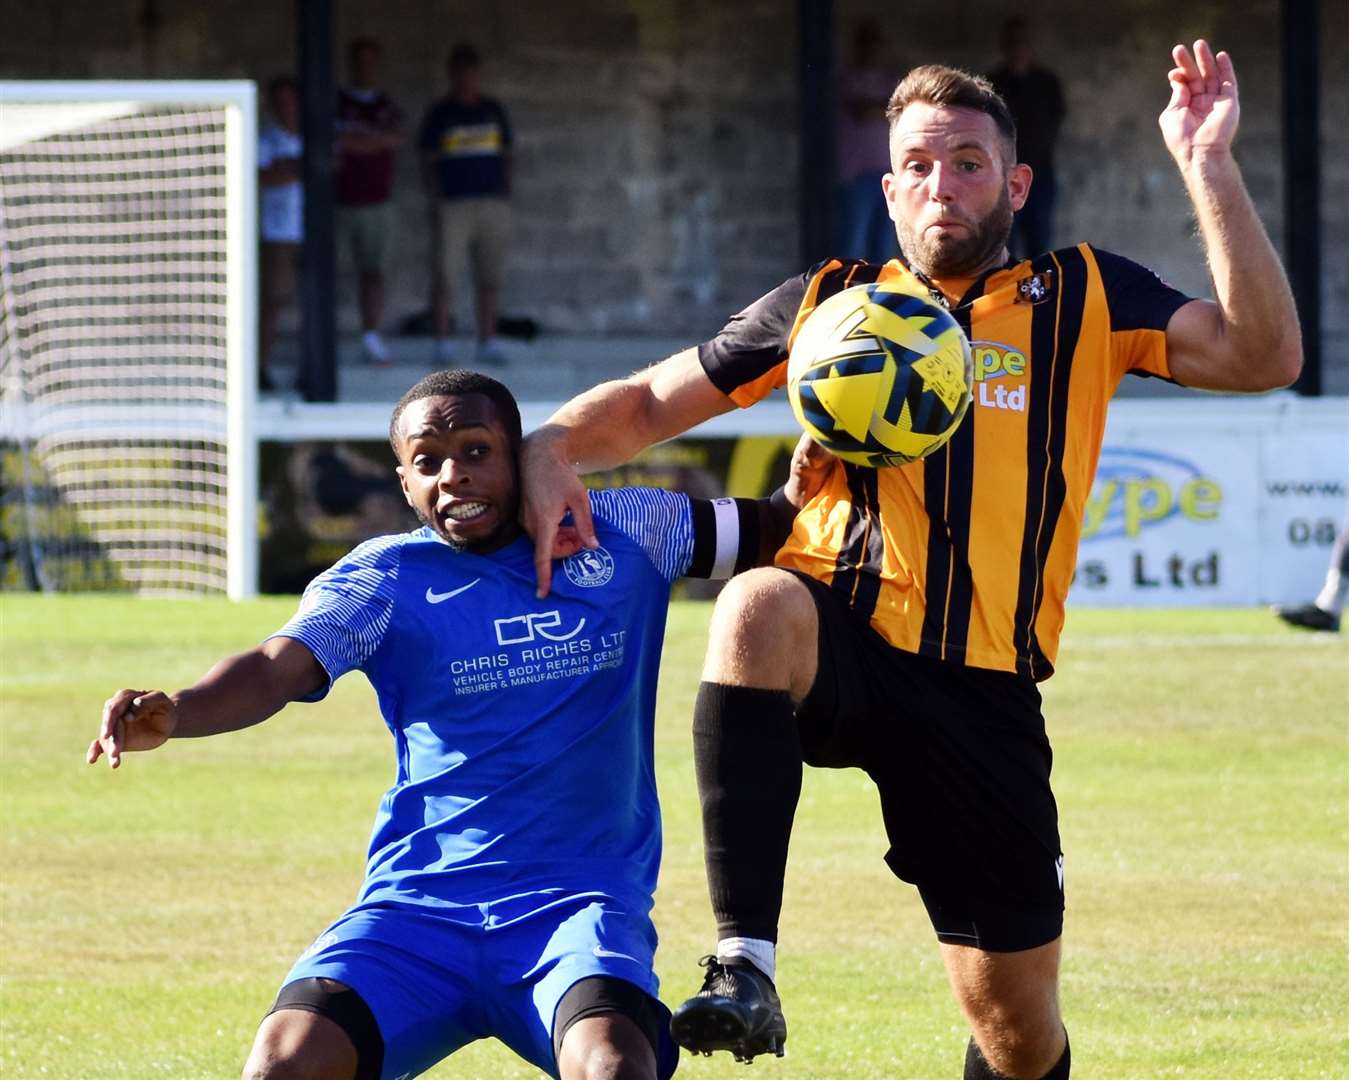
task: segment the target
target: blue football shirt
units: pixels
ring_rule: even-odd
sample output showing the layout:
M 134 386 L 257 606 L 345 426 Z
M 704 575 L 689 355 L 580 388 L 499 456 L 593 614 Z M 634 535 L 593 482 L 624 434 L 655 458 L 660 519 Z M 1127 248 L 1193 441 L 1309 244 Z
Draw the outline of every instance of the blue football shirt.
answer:
M 295 616 L 277 634 L 304 642 L 333 681 L 355 668 L 368 676 L 395 744 L 398 776 L 377 811 L 359 903 L 431 906 L 449 916 L 477 921 L 481 905 L 527 894 L 603 893 L 644 912 L 650 909 L 662 847 L 653 763 L 653 729 L 658 670 L 671 585 L 695 560 L 695 513 L 687 496 L 647 488 L 591 492 L 592 513 L 601 546 L 555 564 L 551 594 L 537 600 L 532 545 L 526 537 L 486 556 L 452 549 L 428 529 L 367 541 L 311 583 Z M 717 528 L 721 549 L 736 550 L 729 529 Z M 720 510 L 716 516 L 722 526 L 736 515 Z

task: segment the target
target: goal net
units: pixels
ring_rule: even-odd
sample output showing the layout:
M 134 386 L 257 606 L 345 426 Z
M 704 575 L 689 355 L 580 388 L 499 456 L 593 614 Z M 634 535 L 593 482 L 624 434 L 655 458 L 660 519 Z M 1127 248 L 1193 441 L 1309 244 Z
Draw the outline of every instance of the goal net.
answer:
M 0 83 L 0 538 L 0 587 L 246 596 L 256 591 L 256 447 L 251 426 L 255 389 L 255 95 L 252 83 L 34 83 Z

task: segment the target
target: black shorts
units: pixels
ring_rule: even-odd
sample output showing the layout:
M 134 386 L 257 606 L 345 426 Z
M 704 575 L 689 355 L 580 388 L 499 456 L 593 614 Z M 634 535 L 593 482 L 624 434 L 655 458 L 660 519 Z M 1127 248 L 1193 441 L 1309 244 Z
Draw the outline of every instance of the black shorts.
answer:
M 1062 859 L 1055 802 L 1050 785 L 1052 753 L 1044 728 L 1039 691 L 1030 678 L 928 658 L 893 648 L 827 586 L 798 572 L 813 595 L 819 618 L 818 674 L 797 715 L 804 760 L 815 767 L 862 767 L 877 784 L 890 848 L 884 859 L 899 878 L 917 885 L 939 940 L 999 952 L 1019 951 L 1045 944 L 1061 936 L 1063 917 Z

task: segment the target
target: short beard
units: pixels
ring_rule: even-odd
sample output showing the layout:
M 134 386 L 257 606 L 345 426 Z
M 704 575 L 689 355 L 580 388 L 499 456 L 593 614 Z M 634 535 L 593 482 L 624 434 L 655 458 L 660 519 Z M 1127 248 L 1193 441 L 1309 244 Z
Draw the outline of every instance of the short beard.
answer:
M 501 526 L 491 534 L 471 544 L 442 534 L 433 521 L 417 507 L 413 507 L 414 513 L 424 526 L 430 529 L 442 543 L 459 553 L 495 550 L 511 540 L 519 531 L 513 523 L 518 507 L 517 503 L 511 514 Z
M 987 216 L 975 225 L 964 239 L 956 239 L 945 233 L 930 243 L 915 233 L 907 221 L 897 221 L 897 232 L 903 254 L 913 268 L 933 278 L 970 276 L 983 270 L 996 260 L 1006 246 L 1012 226 L 1013 212 L 1009 197 L 1004 187 L 997 204 Z
M 418 507 L 413 506 L 413 510 L 416 516 L 424 526 L 431 530 L 441 542 L 458 552 L 468 551 L 468 546 L 461 541 L 446 536 L 439 531 L 435 522 Z

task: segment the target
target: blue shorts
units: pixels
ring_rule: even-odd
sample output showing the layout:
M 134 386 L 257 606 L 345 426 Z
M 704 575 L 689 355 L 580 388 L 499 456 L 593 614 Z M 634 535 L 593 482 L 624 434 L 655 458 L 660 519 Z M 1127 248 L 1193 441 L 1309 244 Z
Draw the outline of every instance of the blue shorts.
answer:
M 493 1036 L 548 1075 L 558 1076 L 553 1046 L 553 1018 L 560 999 L 578 981 L 599 975 L 626 980 L 656 999 L 659 983 L 651 967 L 658 937 L 647 913 L 629 911 L 612 898 L 591 892 L 583 895 L 532 894 L 480 906 L 481 922 L 447 918 L 429 908 L 384 904 L 353 907 L 331 925 L 294 964 L 283 985 L 306 978 L 334 979 L 354 989 L 375 1017 L 384 1045 L 382 1077 L 391 1080 L 415 1076 L 472 1041 Z M 658 1056 L 658 1077 L 669 1077 L 677 1063 L 677 1050 L 665 1032 Z

